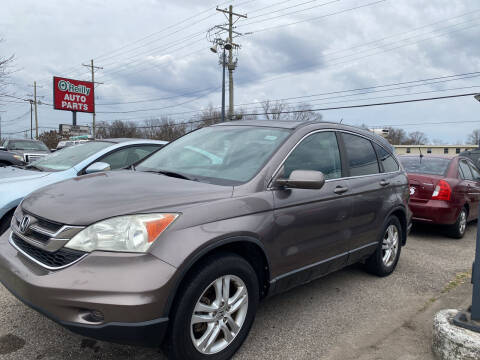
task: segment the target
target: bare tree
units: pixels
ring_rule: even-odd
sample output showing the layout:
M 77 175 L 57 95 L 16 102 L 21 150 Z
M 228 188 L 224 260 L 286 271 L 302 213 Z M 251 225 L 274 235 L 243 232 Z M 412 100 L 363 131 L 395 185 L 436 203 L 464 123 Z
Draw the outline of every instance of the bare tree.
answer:
M 407 141 L 405 141 L 405 144 L 412 145 L 423 145 L 427 143 L 428 142 L 428 138 L 425 133 L 418 131 L 413 132 L 409 133 Z
M 323 117 L 322 114 L 312 111 L 311 105 L 304 103 L 299 105 L 295 108 L 293 110 L 298 112 L 295 112 L 291 113 L 290 119 L 294 121 L 321 121 Z
M 319 113 L 312 110 L 311 105 L 304 103 L 297 105 L 299 106 L 293 107 L 289 106 L 287 103 L 280 101 L 272 102 L 268 100 L 261 103 L 262 110 L 264 115 L 267 120 L 280 120 L 303 121 L 321 121 L 323 116 Z
M 399 129 L 390 127 L 388 127 L 389 132 L 387 137 L 385 138 L 393 145 L 399 145 L 404 144 L 407 139 L 407 135 L 405 131 L 403 129 Z
M 108 126 L 108 138 L 134 138 L 138 137 L 137 129 L 135 123 L 125 121 L 117 120 Z
M 474 129 L 472 133 L 468 135 L 467 141 L 469 144 L 480 145 L 480 129 L 476 129 L 475 131 Z
M 9 78 L 12 72 L 10 69 L 10 66 L 16 56 L 12 55 L 11 56 L 5 57 L 0 56 L 0 104 L 1 106 L 2 100 L 6 100 L 10 98 L 10 97 L 8 93 L 7 88 L 9 84 Z M 0 43 L 4 40 L 0 39 Z
M 55 149 L 61 139 L 61 134 L 55 130 L 51 130 L 51 131 L 41 133 L 38 138 L 38 140 L 42 141 L 49 149 Z
M 278 101 L 273 103 L 269 100 L 268 100 L 261 103 L 261 108 L 262 106 L 264 117 L 265 115 L 266 120 L 287 120 L 287 116 L 288 115 L 283 112 L 287 111 L 287 106 L 284 102 L 280 102 Z

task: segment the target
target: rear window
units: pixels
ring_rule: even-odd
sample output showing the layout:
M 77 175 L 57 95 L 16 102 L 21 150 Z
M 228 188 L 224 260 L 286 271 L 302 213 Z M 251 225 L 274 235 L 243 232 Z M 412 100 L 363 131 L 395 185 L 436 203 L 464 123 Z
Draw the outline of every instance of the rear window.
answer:
M 444 175 L 446 171 L 451 160 L 450 159 L 436 158 L 423 157 L 417 156 L 419 157 L 401 157 L 400 160 L 402 164 L 408 173 L 413 173 L 435 175 Z
M 361 176 L 379 173 L 379 167 L 376 154 L 370 141 L 361 137 L 345 133 L 342 134 L 344 141 L 347 154 L 350 172 L 350 176 Z

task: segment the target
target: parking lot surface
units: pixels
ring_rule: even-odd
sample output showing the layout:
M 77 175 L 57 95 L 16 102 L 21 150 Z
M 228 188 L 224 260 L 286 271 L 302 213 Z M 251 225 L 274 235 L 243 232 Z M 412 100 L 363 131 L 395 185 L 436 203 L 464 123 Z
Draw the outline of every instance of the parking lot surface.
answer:
M 476 226 L 471 224 L 463 240 L 448 239 L 441 228 L 416 227 L 409 238 L 407 245 L 402 251 L 400 262 L 394 274 L 385 278 L 378 278 L 365 273 L 360 266 L 353 266 L 285 293 L 266 300 L 261 304 L 251 333 L 234 359 L 399 359 L 403 360 L 432 359 L 429 334 L 431 317 L 435 309 L 447 306 L 464 304 L 471 290 L 468 275 L 474 255 Z M 125 346 L 102 342 L 75 335 L 23 305 L 0 285 L 0 359 L 166 359 L 159 350 Z

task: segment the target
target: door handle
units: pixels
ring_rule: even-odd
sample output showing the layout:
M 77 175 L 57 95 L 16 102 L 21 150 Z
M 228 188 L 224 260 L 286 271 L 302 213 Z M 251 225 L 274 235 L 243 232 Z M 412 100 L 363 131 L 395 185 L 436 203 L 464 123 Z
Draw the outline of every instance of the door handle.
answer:
M 381 180 L 380 185 L 383 186 L 387 186 L 391 183 L 385 180 Z
M 338 186 L 334 189 L 334 193 L 338 194 L 342 194 L 348 191 L 349 190 L 348 187 Z

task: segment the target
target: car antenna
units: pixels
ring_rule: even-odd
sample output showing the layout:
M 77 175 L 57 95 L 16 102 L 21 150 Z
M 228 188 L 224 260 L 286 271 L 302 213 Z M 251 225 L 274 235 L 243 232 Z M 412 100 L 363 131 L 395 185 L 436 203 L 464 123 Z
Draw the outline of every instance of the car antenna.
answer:
M 424 156 L 421 151 L 421 149 L 419 146 L 420 158 L 420 163 L 421 161 Z

